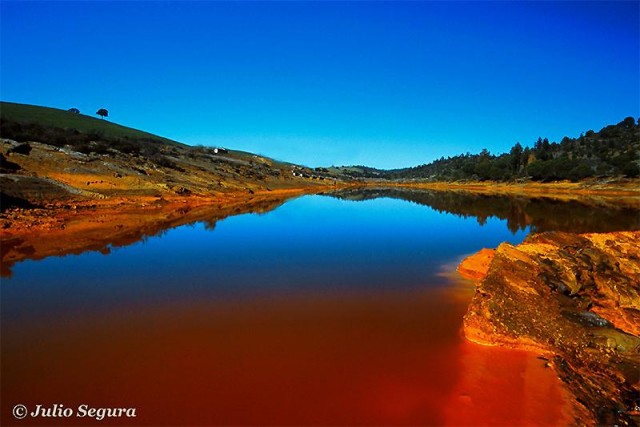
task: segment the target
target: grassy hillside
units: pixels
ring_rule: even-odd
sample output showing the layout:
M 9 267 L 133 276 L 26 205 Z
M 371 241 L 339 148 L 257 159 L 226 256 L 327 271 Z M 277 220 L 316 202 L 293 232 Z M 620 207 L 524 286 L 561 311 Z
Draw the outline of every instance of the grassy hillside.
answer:
M 20 142 L 36 141 L 62 148 L 68 146 L 81 153 L 112 154 L 114 150 L 125 153 L 139 155 L 153 159 L 156 152 L 174 148 L 180 148 L 194 152 L 207 152 L 207 147 L 194 147 L 159 136 L 86 115 L 59 109 L 32 105 L 7 102 L 0 102 L 0 136 Z M 248 162 L 260 162 L 281 168 L 297 166 L 290 163 L 278 161 L 252 153 L 236 150 L 227 150 L 226 157 Z
M 121 138 L 154 140 L 173 145 L 180 144 L 175 141 L 149 133 L 116 124 L 109 121 L 96 118 L 86 115 L 53 108 L 32 105 L 7 102 L 0 102 L 0 118 L 6 126 L 2 126 L 3 133 L 12 131 L 8 124 L 17 123 L 23 128 L 35 124 L 45 128 L 57 128 L 67 130 L 74 130 L 83 134 L 96 134 L 111 139 Z M 2 136 L 9 138 L 11 136 Z
M 0 102 L 0 137 L 23 143 L 37 142 L 62 149 L 67 149 L 87 155 L 128 156 L 135 162 L 150 162 L 162 167 L 167 167 L 182 172 L 187 171 L 189 164 L 201 161 L 208 163 L 215 159 L 234 165 L 240 172 L 248 165 L 252 167 L 245 171 L 252 180 L 251 169 L 256 169 L 256 176 L 260 176 L 269 171 L 257 172 L 260 167 L 276 170 L 286 170 L 290 172 L 292 168 L 308 169 L 289 163 L 243 151 L 227 149 L 221 152 L 214 152 L 213 148 L 201 146 L 194 147 L 149 133 L 119 125 L 108 121 L 73 112 L 53 108 L 6 102 Z M 328 171 L 312 172 L 308 170 L 306 175 L 318 177 L 330 177 Z
M 335 183 L 335 179 L 327 173 L 312 172 L 307 168 L 280 162 L 248 152 L 200 146 L 194 147 L 81 114 L 50 108 L 2 102 L 0 106 L 0 173 L 0 210 L 16 207 L 30 207 L 76 200 L 139 196 L 156 198 L 188 195 L 217 196 L 231 193 L 252 194 L 263 191 L 310 188 Z M 306 174 L 292 172 L 304 169 Z

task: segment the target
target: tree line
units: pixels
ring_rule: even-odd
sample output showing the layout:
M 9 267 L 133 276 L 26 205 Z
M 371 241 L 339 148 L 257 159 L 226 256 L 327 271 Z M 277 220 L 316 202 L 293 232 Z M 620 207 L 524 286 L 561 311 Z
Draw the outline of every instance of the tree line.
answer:
M 621 176 L 633 178 L 640 176 L 640 120 L 628 117 L 618 124 L 605 127 L 598 132 L 590 130 L 576 138 L 565 137 L 559 142 L 551 142 L 546 138 L 539 137 L 532 147 L 524 147 L 518 142 L 506 153 L 495 155 L 484 149 L 478 154 L 468 153 L 447 158 L 443 157 L 433 162 L 410 168 L 384 171 L 384 179 L 417 179 L 439 181 L 479 180 L 508 181 L 527 179 L 546 182 L 560 180 L 580 181 L 587 178 Z

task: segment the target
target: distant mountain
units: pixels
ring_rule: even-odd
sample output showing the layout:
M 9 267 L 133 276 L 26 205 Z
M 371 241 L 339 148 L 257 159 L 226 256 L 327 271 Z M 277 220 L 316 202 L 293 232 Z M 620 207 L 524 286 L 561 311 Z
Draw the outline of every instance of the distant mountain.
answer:
M 576 138 L 565 137 L 559 142 L 551 142 L 546 138 L 540 138 L 530 147 L 524 147 L 517 142 L 508 153 L 494 155 L 485 150 L 478 154 L 464 154 L 452 157 L 441 158 L 433 162 L 415 167 L 391 170 L 381 170 L 358 166 L 333 168 L 343 174 L 356 178 L 362 178 L 396 180 L 451 181 L 477 180 L 508 181 L 527 179 L 538 181 L 570 180 L 575 181 L 595 177 L 627 177 L 632 178 L 640 176 L 640 122 L 629 116 L 618 124 L 605 127 L 598 132 L 590 130 Z

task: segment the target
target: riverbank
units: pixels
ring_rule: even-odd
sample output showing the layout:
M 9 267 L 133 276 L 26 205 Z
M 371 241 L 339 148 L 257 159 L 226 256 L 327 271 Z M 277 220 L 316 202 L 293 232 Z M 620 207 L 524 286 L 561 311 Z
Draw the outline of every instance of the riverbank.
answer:
M 534 351 L 546 359 L 574 395 L 577 413 L 585 414 L 576 422 L 597 425 L 638 425 L 640 418 L 638 403 L 640 363 L 638 352 L 640 345 L 640 251 L 637 244 L 640 239 L 640 231 L 590 234 L 574 234 L 554 232 L 529 235 L 522 244 L 515 246 L 505 243 L 494 250 L 483 250 L 463 261 L 458 269 L 463 275 L 476 281 L 477 289 L 464 320 L 464 334 L 470 341 L 483 345 L 497 346 Z
M 108 253 L 111 247 L 125 246 L 175 227 L 196 222 L 205 222 L 208 228 L 214 229 L 216 222 L 229 216 L 252 212 L 263 213 L 274 209 L 290 199 L 321 190 L 334 189 L 329 187 L 284 189 L 246 193 L 231 193 L 214 196 L 187 196 L 167 195 L 163 196 L 114 197 L 102 199 L 68 201 L 64 203 L 52 203 L 43 208 L 17 208 L 0 214 L 0 240 L 2 244 L 2 276 L 10 276 L 12 265 L 26 259 L 42 259 L 46 257 L 80 253 L 90 250 Z
M 427 188 L 402 186 L 386 187 L 372 183 L 311 181 L 301 179 L 273 182 L 272 187 L 278 184 L 285 188 L 241 188 L 227 192 L 178 194 L 174 191 L 156 186 L 152 193 L 129 194 L 123 191 L 110 194 L 67 194 L 62 198 L 48 197 L 52 192 L 39 190 L 32 186 L 24 190 L 21 195 L 30 194 L 34 204 L 27 207 L 11 207 L 0 213 L 0 240 L 3 244 L 2 261 L 2 274 L 7 275 L 12 265 L 24 259 L 38 259 L 48 256 L 82 252 L 84 250 L 105 250 L 108 246 L 130 244 L 143 237 L 153 235 L 172 227 L 199 221 L 212 222 L 233 214 L 274 209 L 288 199 L 302 195 L 335 193 L 341 197 L 356 200 L 369 197 L 399 197 L 442 210 L 462 215 L 472 215 L 484 222 L 490 215 L 508 219 L 510 229 L 519 229 L 530 226 L 535 230 L 595 231 L 592 223 L 626 224 L 626 229 L 635 229 L 637 221 L 628 222 L 638 208 L 640 197 L 635 196 L 628 186 L 600 188 L 597 195 L 570 195 L 581 203 L 567 203 L 568 194 L 547 191 L 543 197 L 536 198 L 535 191 L 540 191 L 539 186 L 526 187 L 519 186 L 512 188 L 490 183 L 466 187 L 444 184 Z M 536 201 L 555 200 L 559 201 L 542 209 Z M 380 188 L 389 190 L 393 193 L 378 194 Z M 499 187 L 503 193 L 490 193 Z M 522 192 L 518 197 L 513 196 L 516 190 Z M 587 217 L 583 217 L 583 211 L 590 212 Z
M 452 191 L 463 191 L 493 195 L 536 196 L 553 198 L 560 200 L 571 200 L 585 196 L 614 197 L 624 200 L 631 199 L 640 199 L 640 179 L 593 179 L 579 182 L 571 182 L 567 181 L 543 183 L 539 182 L 497 182 L 485 181 L 463 182 L 402 182 L 387 184 L 387 186 Z

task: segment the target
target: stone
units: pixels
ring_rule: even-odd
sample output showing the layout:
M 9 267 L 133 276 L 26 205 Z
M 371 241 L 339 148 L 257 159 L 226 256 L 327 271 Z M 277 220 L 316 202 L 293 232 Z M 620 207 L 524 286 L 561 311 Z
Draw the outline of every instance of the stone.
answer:
M 640 231 L 588 234 L 552 232 L 529 235 L 521 245 L 502 244 L 491 254 L 485 249 L 461 262 L 459 270 L 463 275 L 477 280 L 476 292 L 464 320 L 464 334 L 470 341 L 484 345 L 498 345 L 535 351 L 553 360 L 551 365 L 575 396 L 580 413 L 588 414 L 589 419 L 576 420 L 577 424 L 620 425 L 637 425 L 640 421 L 636 407 L 640 401 L 640 284 Z

